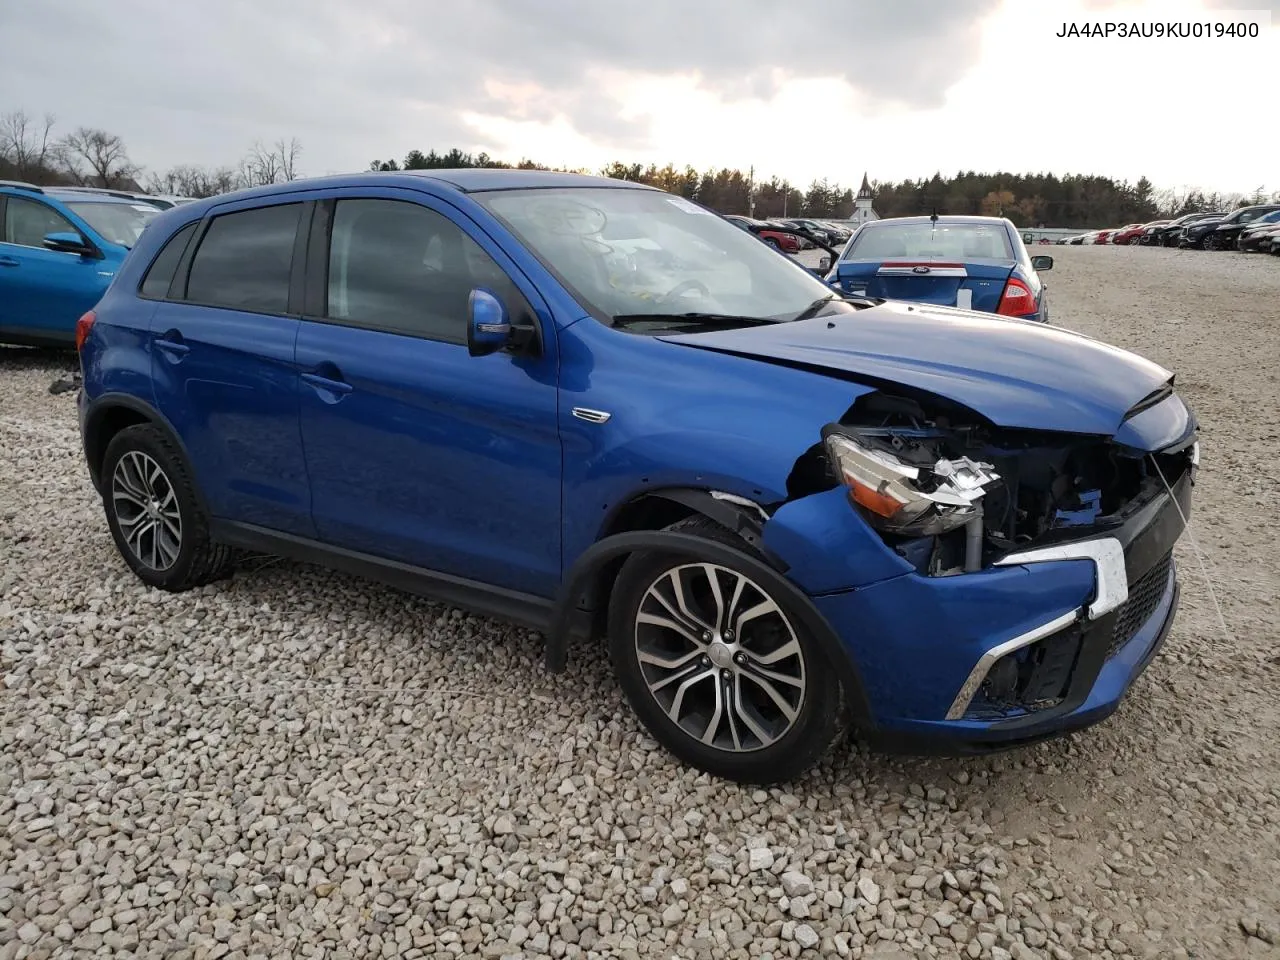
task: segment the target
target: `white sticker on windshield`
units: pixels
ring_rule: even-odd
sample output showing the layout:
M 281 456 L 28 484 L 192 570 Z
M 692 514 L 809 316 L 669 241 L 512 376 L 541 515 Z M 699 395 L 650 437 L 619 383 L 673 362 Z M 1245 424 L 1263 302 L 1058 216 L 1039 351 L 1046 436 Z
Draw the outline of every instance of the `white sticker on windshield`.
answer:
M 664 197 L 665 200 L 684 212 L 694 214 L 712 215 L 711 211 L 692 203 L 681 197 L 668 195 Z

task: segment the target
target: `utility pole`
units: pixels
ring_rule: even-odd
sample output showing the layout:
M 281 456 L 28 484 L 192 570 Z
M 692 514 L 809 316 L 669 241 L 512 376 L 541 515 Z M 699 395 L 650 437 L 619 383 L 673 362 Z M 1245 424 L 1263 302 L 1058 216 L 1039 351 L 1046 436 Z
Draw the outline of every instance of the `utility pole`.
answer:
M 754 218 L 755 205 L 754 184 L 754 167 L 752 164 L 749 169 L 748 190 L 749 216 Z

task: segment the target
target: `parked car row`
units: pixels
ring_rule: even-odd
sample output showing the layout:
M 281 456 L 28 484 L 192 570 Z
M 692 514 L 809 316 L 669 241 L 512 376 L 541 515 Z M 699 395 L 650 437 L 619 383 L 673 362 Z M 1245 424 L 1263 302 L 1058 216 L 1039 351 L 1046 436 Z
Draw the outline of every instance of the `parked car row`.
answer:
M 847 242 L 852 233 L 849 229 L 837 224 L 805 218 L 782 218 L 758 219 L 740 215 L 728 215 L 724 217 L 736 226 L 753 233 L 772 246 L 785 252 L 793 253 L 816 246 L 833 246 Z
M 1175 219 L 1157 220 L 1146 223 L 1132 223 L 1119 228 L 1093 231 L 1060 239 L 1057 244 L 1082 245 L 1100 244 L 1159 246 L 1209 250 L 1235 249 L 1247 252 L 1262 252 L 1280 255 L 1280 203 L 1251 205 L 1228 212 L 1200 212 L 1187 214 Z

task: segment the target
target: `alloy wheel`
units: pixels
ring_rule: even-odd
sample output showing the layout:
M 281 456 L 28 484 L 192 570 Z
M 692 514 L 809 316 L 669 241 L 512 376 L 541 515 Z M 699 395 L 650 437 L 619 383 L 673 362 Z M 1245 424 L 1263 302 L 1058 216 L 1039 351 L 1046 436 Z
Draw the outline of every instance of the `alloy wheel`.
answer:
M 654 580 L 642 596 L 634 626 L 635 651 L 647 690 L 668 718 L 688 736 L 707 746 L 734 753 L 751 752 L 774 744 L 794 727 L 806 696 L 806 666 L 803 650 L 791 622 L 779 604 L 752 580 L 729 568 L 712 563 L 690 563 L 671 568 Z
M 177 561 L 182 543 L 182 520 L 175 491 L 168 477 L 153 458 L 138 450 L 128 450 L 116 463 L 111 482 L 111 502 L 122 538 L 136 559 L 145 566 L 158 571 L 168 570 Z

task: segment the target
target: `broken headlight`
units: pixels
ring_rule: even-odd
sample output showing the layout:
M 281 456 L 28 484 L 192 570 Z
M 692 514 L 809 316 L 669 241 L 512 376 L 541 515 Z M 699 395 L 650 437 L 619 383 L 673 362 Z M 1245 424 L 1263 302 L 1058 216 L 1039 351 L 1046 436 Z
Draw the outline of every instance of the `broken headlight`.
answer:
M 980 501 L 985 487 L 999 479 L 991 465 L 966 458 L 936 460 L 928 467 L 914 466 L 888 451 L 862 443 L 849 435 L 833 433 L 826 437 L 827 454 L 837 479 L 848 488 L 850 499 L 863 508 L 872 525 L 885 532 L 908 536 L 928 536 L 946 533 L 981 515 Z

